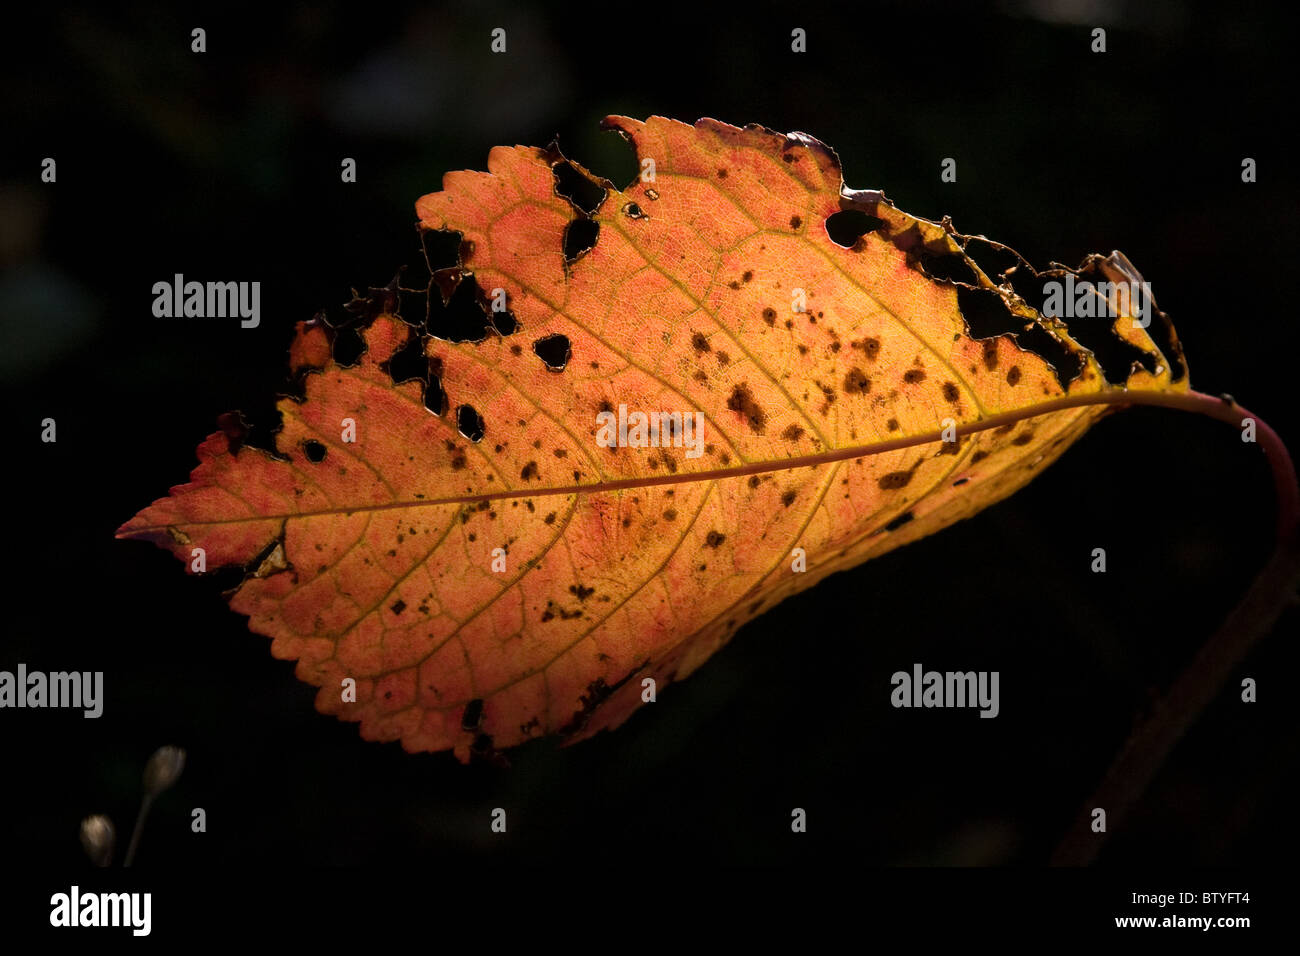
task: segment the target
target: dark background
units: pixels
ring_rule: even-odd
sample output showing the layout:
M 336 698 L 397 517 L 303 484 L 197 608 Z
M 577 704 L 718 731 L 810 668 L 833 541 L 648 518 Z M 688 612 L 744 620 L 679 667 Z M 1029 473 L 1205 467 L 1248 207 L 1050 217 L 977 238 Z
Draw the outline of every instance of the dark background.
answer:
M 459 765 L 451 755 L 410 755 L 313 711 L 314 691 L 226 606 L 219 589 L 149 544 L 113 540 L 115 527 L 187 476 L 219 413 L 241 408 L 268 439 L 292 326 L 419 261 L 413 202 L 452 169 L 482 169 L 492 145 L 549 143 L 622 186 L 636 174 L 631 150 L 597 125 L 603 115 L 706 117 L 811 133 L 838 150 L 851 188 L 882 188 L 903 210 L 1006 242 L 1038 265 L 1121 248 L 1144 275 L 1182 336 L 1195 388 L 1232 394 L 1296 441 L 1292 235 L 1296 206 L 1292 35 L 1261 6 L 1029 0 L 999 4 L 739 4 L 714 18 L 694 4 L 610 4 L 600 13 L 517 4 L 215 6 L 177 13 L 162 4 L 44 6 L 6 42 L 0 163 L 0 318 L 6 538 L 0 668 L 104 670 L 106 710 L 98 721 L 65 711 L 0 712 L 2 855 L 78 870 L 78 820 L 108 812 L 127 838 L 147 755 L 166 742 L 189 750 L 184 778 L 154 809 L 139 866 L 456 863 L 483 859 L 604 865 L 637 860 L 905 864 L 1044 864 L 1138 717 L 1243 594 L 1271 547 L 1273 497 L 1264 457 L 1223 424 L 1169 411 L 1135 409 L 1105 420 L 1024 491 L 967 522 L 834 578 L 764 614 L 704 667 L 615 732 L 564 750 L 548 739 L 510 752 L 510 769 Z M 1296 765 L 1294 609 L 1254 653 L 1173 754 L 1126 829 L 1111 834 L 1102 864 L 1260 864 L 1289 859 L 1296 834 L 1293 794 L 1282 785 Z M 151 285 L 175 274 L 262 282 L 262 324 L 153 318 Z M 911 666 L 1001 671 L 1002 712 L 893 710 L 888 675 Z M 1260 680 L 1260 703 L 1239 703 L 1242 676 Z M 489 833 L 489 812 L 508 809 L 508 835 Z M 508 54 L 490 54 L 489 31 L 507 28 Z M 1108 53 L 1089 52 L 1092 27 L 1107 27 Z M 793 806 L 808 810 L 809 833 L 789 832 Z M 1092 548 L 1107 548 L 1109 573 L 1089 572 Z M 340 183 L 342 157 L 357 159 L 359 183 Z M 207 810 L 208 833 L 190 833 L 190 808 Z M 44 156 L 57 158 L 57 185 L 38 180 Z M 192 27 L 207 29 L 208 53 L 190 53 Z M 958 183 L 940 182 L 941 158 L 957 159 Z M 39 442 L 44 417 L 57 419 L 58 444 Z M 789 51 L 794 26 L 808 30 L 808 53 Z M 1258 183 L 1240 182 L 1245 156 L 1258 160 Z

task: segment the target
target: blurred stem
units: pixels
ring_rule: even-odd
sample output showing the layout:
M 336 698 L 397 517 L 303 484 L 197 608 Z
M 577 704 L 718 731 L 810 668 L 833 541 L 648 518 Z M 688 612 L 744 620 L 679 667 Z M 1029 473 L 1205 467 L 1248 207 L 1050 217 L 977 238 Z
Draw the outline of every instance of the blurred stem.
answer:
M 146 819 L 155 797 L 154 793 L 146 792 L 142 800 L 142 804 L 137 818 L 123 863 L 124 868 L 131 866 L 135 856 L 142 834 Z
M 1230 675 L 1259 640 L 1270 632 L 1281 613 L 1293 602 L 1295 589 L 1300 580 L 1300 495 L 1293 463 L 1279 436 L 1266 423 L 1228 398 L 1218 399 L 1192 391 L 1176 402 L 1153 400 L 1156 396 L 1146 396 L 1132 404 L 1154 404 L 1202 413 L 1240 427 L 1244 418 L 1256 420 L 1256 437 L 1269 459 L 1277 495 L 1277 541 L 1275 550 L 1243 598 L 1216 633 L 1212 635 L 1147 716 L 1138 724 L 1051 858 L 1052 865 L 1087 865 L 1097 859 L 1108 833 L 1123 825 L 1175 745 L 1207 705 L 1221 692 Z M 1107 832 L 1093 833 L 1087 823 L 1094 807 L 1106 810 Z

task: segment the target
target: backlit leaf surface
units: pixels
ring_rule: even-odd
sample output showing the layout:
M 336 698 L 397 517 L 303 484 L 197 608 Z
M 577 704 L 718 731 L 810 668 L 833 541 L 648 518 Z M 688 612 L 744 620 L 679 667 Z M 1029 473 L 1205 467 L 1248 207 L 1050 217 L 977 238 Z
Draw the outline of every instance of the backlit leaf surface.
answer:
M 663 687 L 691 673 L 755 615 L 823 578 L 967 517 L 1017 490 L 1107 411 L 1094 405 L 1032 414 L 1044 402 L 1108 389 L 1187 390 L 1187 374 L 1172 328 L 1157 310 L 1146 329 L 1129 317 L 1052 320 L 1041 315 L 1043 283 L 1071 271 L 1058 266 L 1038 274 L 1003 246 L 901 213 L 878 192 L 846 190 L 835 153 L 810 137 L 716 123 L 609 118 L 655 171 L 621 192 L 551 149 L 493 148 L 486 172 L 454 171 L 416 205 L 422 231 L 460 233 L 460 264 L 434 271 L 429 315 L 394 315 L 396 294 L 374 296 L 360 360 L 345 368 L 329 357 L 335 331 L 318 321 L 299 323 L 290 358 L 305 387 L 305 400 L 283 399 L 275 454 L 233 443 L 226 429 L 203 441 L 192 478 L 124 524 L 118 535 L 154 540 L 187 562 L 201 546 L 209 568 L 238 563 L 250 569 L 230 604 L 315 686 L 318 709 L 360 723 L 363 736 L 468 758 L 559 731 L 575 740 L 620 723 L 642 705 L 646 678 Z M 598 415 L 630 411 L 703 414 L 703 447 L 600 447 Z M 435 319 L 447 300 L 472 292 L 492 325 L 479 341 L 446 341 Z M 1140 279 L 1121 254 L 1091 257 L 1074 273 L 1095 282 Z M 1019 412 L 1026 418 L 943 442 L 940 430 Z M 394 374 L 397 353 L 428 356 L 429 383 Z M 341 685 L 354 678 L 357 702 L 345 702 Z M 795 548 L 806 554 L 806 572 L 793 571 Z M 346 419 L 354 422 L 355 442 L 343 442 Z

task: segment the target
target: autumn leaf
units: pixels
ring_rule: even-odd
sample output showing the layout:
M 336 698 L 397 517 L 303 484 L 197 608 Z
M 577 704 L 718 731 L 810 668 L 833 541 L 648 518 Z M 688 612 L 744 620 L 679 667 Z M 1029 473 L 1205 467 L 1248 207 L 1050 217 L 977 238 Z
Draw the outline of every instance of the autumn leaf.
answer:
M 118 536 L 154 540 L 197 570 L 235 564 L 249 571 L 229 601 L 318 692 L 317 709 L 360 724 L 362 735 L 421 751 L 453 749 L 462 761 L 553 732 L 576 740 L 618 725 L 655 693 L 698 668 L 751 618 L 822 579 L 965 518 L 1018 490 L 1111 408 L 1089 402 L 1106 393 L 1186 392 L 1188 374 L 1165 314 L 1123 293 L 1142 278 L 1119 252 L 1039 272 L 1003 245 L 899 212 L 880 192 L 847 190 L 836 154 L 813 138 L 718 122 L 605 120 L 633 144 L 643 176 L 622 192 L 551 148 L 493 148 L 486 172 L 454 171 L 416 205 L 424 239 L 455 242 L 456 263 L 431 263 L 427 316 L 398 315 L 398 285 L 354 301 L 364 349 L 351 365 L 330 356 L 343 333 L 318 319 L 300 323 L 289 355 L 304 395 L 279 401 L 283 425 L 270 452 L 246 446 L 233 426 L 202 442 L 192 479 L 126 522 Z M 1067 304 L 1085 316 L 1070 323 L 1041 314 L 1050 282 L 1072 292 Z M 657 442 L 640 444 L 637 414 L 668 413 Z M 453 336 L 444 323 L 451 312 L 476 319 L 479 330 Z

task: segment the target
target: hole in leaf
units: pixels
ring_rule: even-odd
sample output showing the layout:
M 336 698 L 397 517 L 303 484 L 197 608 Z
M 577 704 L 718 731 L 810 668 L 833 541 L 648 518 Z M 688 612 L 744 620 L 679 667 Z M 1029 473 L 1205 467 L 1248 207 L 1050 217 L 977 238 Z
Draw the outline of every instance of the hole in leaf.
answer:
M 894 531 L 913 520 L 914 516 L 910 510 L 894 518 L 884 526 L 884 530 L 888 532 Z
M 932 279 L 975 284 L 978 278 L 963 255 L 955 253 L 939 255 L 922 252 L 918 261 L 922 272 Z
M 1186 374 L 1187 370 L 1181 346 L 1176 339 L 1172 324 L 1164 313 L 1157 310 L 1153 303 L 1151 307 L 1151 319 L 1146 331 L 1162 354 L 1168 359 L 1172 366 L 1171 373 L 1171 381 L 1176 382 L 1181 381 Z
M 463 280 L 472 278 L 474 273 L 459 267 L 454 267 L 439 270 L 433 273 L 426 288 L 426 294 L 430 301 L 427 304 L 426 321 L 433 307 L 433 299 L 436 293 L 438 305 L 445 305 L 451 298 Z
M 315 440 L 308 440 L 303 443 L 303 449 L 306 456 L 312 463 L 320 463 L 326 457 L 327 449 L 323 444 Z
M 1022 261 L 1018 255 L 1008 248 L 991 242 L 979 236 L 972 236 L 968 240 L 964 251 L 995 284 L 1002 284 L 1003 277 L 1013 269 L 1020 267 L 1018 271 L 1025 272 Z
M 462 729 L 466 731 L 473 731 L 477 730 L 482 720 L 483 712 L 483 699 L 473 699 L 467 704 L 462 716 Z
M 424 383 L 428 381 L 429 365 L 420 336 L 413 334 L 408 342 L 380 367 L 387 372 L 395 385 L 414 380 Z
M 406 344 L 386 362 L 380 365 L 381 369 L 387 372 L 395 385 L 417 380 L 421 384 L 422 402 L 428 410 L 441 417 L 445 409 L 445 394 L 442 389 L 439 374 L 442 369 L 441 358 L 425 355 L 425 338 L 412 331 Z
M 1108 383 L 1117 384 L 1125 382 L 1130 375 L 1134 362 L 1154 374 L 1156 363 L 1155 357 L 1121 338 L 1111 325 L 1113 318 L 1098 318 L 1092 319 L 1081 317 L 1070 321 L 1069 328 L 1070 334 L 1077 342 L 1092 351 Z
M 1081 316 L 1069 320 L 1069 330 L 1074 339 L 1093 352 L 1109 384 L 1120 384 L 1128 379 L 1135 361 L 1153 375 L 1156 367 L 1155 357 L 1122 338 L 1114 328 L 1115 319 L 1101 294 L 1091 293 L 1094 317 Z M 1086 295 L 1084 281 L 1095 286 L 1108 281 L 1103 271 L 1093 262 L 1078 272 L 1075 286 L 1079 296 Z M 1064 283 L 1064 274 L 1051 276 L 1055 281 Z M 1119 322 L 1131 322 L 1129 318 L 1120 318 Z
M 590 219 L 578 218 L 569 223 L 565 230 L 563 242 L 563 252 L 566 263 L 571 264 L 583 255 L 590 251 L 596 244 L 599 232 L 599 224 Z
M 436 360 L 430 358 L 430 376 L 424 390 L 423 401 L 426 408 L 436 415 L 441 416 L 445 413 L 447 405 L 446 394 L 441 385 L 441 380 L 434 371 L 434 364 Z
M 602 119 L 599 128 L 614 135 L 602 137 L 584 145 L 584 156 L 587 168 L 602 174 L 603 178 L 614 184 L 623 184 L 624 192 L 638 181 L 641 171 L 641 164 L 633 142 L 626 132 L 617 125 L 617 121 L 611 122 Z
M 488 314 L 482 304 L 480 290 L 471 273 L 465 273 L 445 305 L 434 296 L 429 297 L 428 331 L 439 339 L 454 342 L 481 342 L 487 337 L 491 324 Z
M 485 424 L 480 414 L 472 406 L 462 405 L 457 408 L 457 426 L 460 433 L 472 442 L 480 442 L 485 435 Z
M 337 330 L 332 345 L 331 353 L 336 364 L 343 367 L 351 367 L 357 364 L 365 350 L 365 345 L 361 335 L 355 327 L 349 326 Z
M 879 228 L 884 224 L 883 220 L 857 209 L 845 209 L 828 216 L 825 223 L 828 235 L 834 243 L 845 248 L 850 248 L 864 235 Z
M 1014 268 L 1005 273 L 1005 283 L 1009 285 L 1012 291 L 1032 307 L 1041 312 L 1045 301 L 1044 280 L 1032 267 L 1026 264 Z
M 503 337 L 515 333 L 519 328 L 519 324 L 512 311 L 508 310 L 498 312 L 489 310 L 488 314 L 489 320 L 498 333 Z
M 1025 320 L 1011 312 L 1000 295 L 989 289 L 972 289 L 958 285 L 957 290 L 958 305 L 973 339 L 991 338 L 1019 331 L 1024 327 Z
M 365 295 L 358 294 L 353 288 L 353 298 L 344 305 L 344 310 L 352 316 L 352 321 L 358 324 L 367 325 L 377 316 L 381 314 L 402 315 L 402 295 L 405 290 L 400 285 L 400 279 L 407 266 L 402 266 L 385 287 L 369 287 Z
M 430 273 L 461 266 L 460 253 L 463 233 L 444 229 L 442 230 L 421 230 L 421 243 L 426 265 Z
M 1016 332 L 1013 336 L 1018 346 L 1023 349 L 1039 356 L 1051 365 L 1063 390 L 1082 372 L 1083 364 L 1082 358 L 1070 350 L 1043 328 L 1035 325 L 1027 329 Z
M 595 182 L 581 172 L 568 161 L 560 161 L 552 167 L 556 183 L 555 188 L 556 194 L 568 200 L 574 207 L 587 216 L 593 215 L 600 207 L 607 195 L 606 189 Z
M 1082 369 L 1083 361 L 1038 324 L 1025 329 L 1026 320 L 1011 312 L 1002 296 L 991 289 L 974 289 L 964 285 L 957 285 L 956 289 L 959 308 L 973 339 L 988 339 L 1010 334 L 1020 348 L 1038 355 L 1051 365 L 1062 388 L 1066 388 Z
M 538 340 L 533 344 L 533 349 L 536 355 L 541 358 L 549 370 L 558 372 L 564 370 L 571 357 L 571 349 L 570 342 L 567 337 L 561 334 L 553 334 Z
M 277 401 L 269 394 L 246 405 L 238 411 L 224 414 L 218 417 L 218 425 L 233 443 L 232 452 L 243 447 L 258 448 L 277 460 L 289 461 L 290 455 L 276 450 L 276 437 L 283 427 L 283 417 Z

